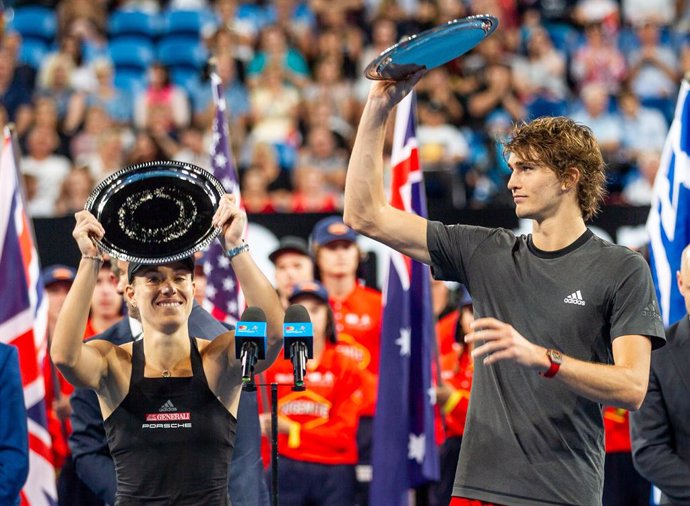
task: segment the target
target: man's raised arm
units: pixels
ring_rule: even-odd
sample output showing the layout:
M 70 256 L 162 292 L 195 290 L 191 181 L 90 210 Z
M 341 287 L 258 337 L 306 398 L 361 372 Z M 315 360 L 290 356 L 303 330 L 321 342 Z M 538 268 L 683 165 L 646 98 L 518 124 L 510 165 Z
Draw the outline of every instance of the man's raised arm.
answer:
M 358 232 L 383 243 L 415 259 L 428 264 L 430 260 L 426 236 L 427 220 L 416 215 L 396 209 L 387 203 L 383 183 L 383 154 L 386 126 L 389 116 L 395 105 L 405 97 L 424 74 L 424 70 L 420 70 L 403 81 L 375 81 L 372 85 L 359 125 L 348 168 L 345 187 L 344 222 Z

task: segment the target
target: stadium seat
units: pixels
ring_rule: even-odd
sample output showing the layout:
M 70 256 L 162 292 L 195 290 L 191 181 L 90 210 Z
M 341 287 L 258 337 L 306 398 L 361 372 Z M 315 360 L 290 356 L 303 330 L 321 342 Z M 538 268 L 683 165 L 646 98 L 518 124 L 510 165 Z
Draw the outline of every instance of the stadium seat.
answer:
M 108 32 L 110 37 L 115 38 L 125 36 L 136 36 L 153 40 L 159 35 L 161 22 L 158 16 L 143 11 L 123 10 L 117 10 L 109 17 Z
M 208 57 L 208 50 L 200 43 L 168 36 L 158 44 L 157 56 L 159 61 L 171 69 L 171 72 L 176 69 L 184 69 L 192 71 L 199 71 L 204 65 Z
M 147 84 L 147 80 L 146 73 L 132 70 L 116 70 L 114 78 L 114 83 L 115 87 L 128 93 L 132 99 L 135 99 L 139 93 L 145 91 Z
M 46 44 L 50 44 L 54 41 L 57 29 L 57 20 L 54 12 L 48 8 L 37 6 L 26 6 L 15 9 L 13 17 L 9 24 L 9 28 L 15 30 L 21 34 L 23 39 L 31 38 L 40 39 Z
M 41 65 L 44 58 L 48 52 L 48 45 L 40 39 L 26 37 L 22 41 L 19 54 L 19 61 L 37 70 Z
M 555 48 L 560 51 L 569 58 L 574 53 L 580 41 L 580 34 L 575 28 L 565 23 L 548 23 L 544 25 L 550 37 Z
M 142 72 L 146 70 L 155 59 L 155 51 L 153 43 L 146 38 L 134 37 L 123 37 L 111 40 L 108 48 L 110 57 L 117 70 L 125 69 L 130 69 Z
M 163 29 L 166 36 L 173 36 L 199 39 L 202 29 L 206 24 L 211 22 L 213 15 L 208 12 L 199 10 L 171 10 L 164 13 Z
M 173 68 L 171 71 L 171 81 L 176 85 L 184 89 L 190 96 L 198 90 L 201 85 L 200 78 L 200 72 L 196 70 L 191 70 L 184 68 Z

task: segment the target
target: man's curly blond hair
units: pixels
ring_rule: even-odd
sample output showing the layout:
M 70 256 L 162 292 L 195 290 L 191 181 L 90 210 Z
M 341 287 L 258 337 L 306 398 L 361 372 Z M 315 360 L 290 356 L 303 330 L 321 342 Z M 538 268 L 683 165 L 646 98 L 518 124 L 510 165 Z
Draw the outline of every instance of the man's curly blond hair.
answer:
M 578 202 L 584 219 L 589 220 L 597 214 L 606 194 L 605 164 L 598 144 L 590 128 L 577 123 L 566 117 L 542 117 L 527 123 L 516 125 L 504 146 L 505 154 L 513 153 L 525 160 L 542 164 L 552 169 L 561 181 L 565 181 L 568 168 L 575 167 L 580 173 L 577 191 Z

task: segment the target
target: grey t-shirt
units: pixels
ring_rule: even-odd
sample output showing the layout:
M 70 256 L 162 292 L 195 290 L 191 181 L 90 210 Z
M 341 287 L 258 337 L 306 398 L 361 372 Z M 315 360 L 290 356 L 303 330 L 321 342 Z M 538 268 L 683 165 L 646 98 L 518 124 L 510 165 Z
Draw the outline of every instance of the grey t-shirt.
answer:
M 494 317 L 511 325 L 533 343 L 558 350 L 570 357 L 597 363 L 612 363 L 612 341 L 619 336 L 632 334 L 649 335 L 655 347 L 664 344 L 664 332 L 648 265 L 639 254 L 599 239 L 588 231 L 571 245 L 557 252 L 542 252 L 531 244 L 531 236 L 516 236 L 508 230 L 429 222 L 427 238 L 435 278 L 458 281 L 466 285 L 473 298 L 475 317 Z M 476 360 L 471 398 L 453 495 L 513 506 L 556 505 L 592 506 L 601 504 L 603 485 L 604 441 L 602 406 L 573 392 L 560 382 L 539 376 L 535 371 L 505 360 L 487 367 Z

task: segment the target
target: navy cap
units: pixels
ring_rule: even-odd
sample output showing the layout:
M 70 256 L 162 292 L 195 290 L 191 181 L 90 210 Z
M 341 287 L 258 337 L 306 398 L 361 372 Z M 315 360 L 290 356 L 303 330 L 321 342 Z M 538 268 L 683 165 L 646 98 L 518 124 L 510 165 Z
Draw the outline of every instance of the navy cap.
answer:
M 318 281 L 309 281 L 296 284 L 292 292 L 288 298 L 289 303 L 293 303 L 295 299 L 304 296 L 312 296 L 317 298 L 327 304 L 329 299 L 326 289 Z
M 76 271 L 74 268 L 60 264 L 56 264 L 48 267 L 43 270 L 42 273 L 43 282 L 45 286 L 60 282 L 71 284 L 74 280 L 76 275 Z
M 356 242 L 358 234 L 345 224 L 341 216 L 330 216 L 319 221 L 315 225 L 310 238 L 313 247 L 319 246 L 323 246 L 336 241 L 341 241 Z
M 309 257 L 310 255 L 308 249 L 307 242 L 300 237 L 287 235 L 281 238 L 278 247 L 268 255 L 269 260 L 275 264 L 276 261 L 279 256 L 284 253 L 291 252 L 297 253 Z
M 153 267 L 160 265 L 170 265 L 177 262 L 181 263 L 189 270 L 193 278 L 195 269 L 195 261 L 193 256 L 183 258 L 175 262 L 169 262 L 165 264 L 150 264 L 142 263 L 130 262 L 128 266 L 128 282 L 131 283 L 136 273 L 144 268 Z

